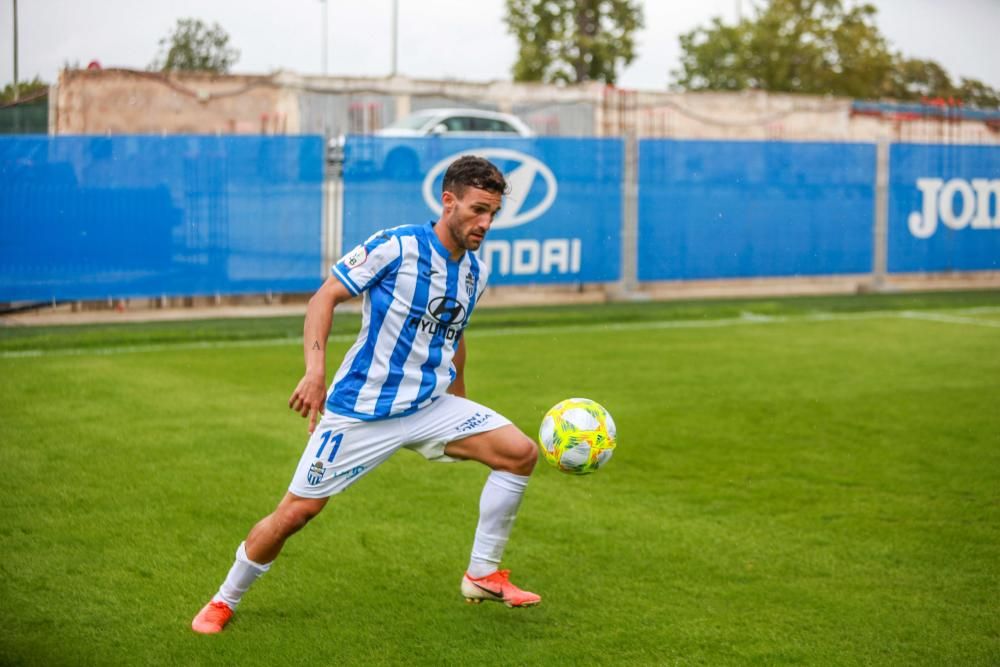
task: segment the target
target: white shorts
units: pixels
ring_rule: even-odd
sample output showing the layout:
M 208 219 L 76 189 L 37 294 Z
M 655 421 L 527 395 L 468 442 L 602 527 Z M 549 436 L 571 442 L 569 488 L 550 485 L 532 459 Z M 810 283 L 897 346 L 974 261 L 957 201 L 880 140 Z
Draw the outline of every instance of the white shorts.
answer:
M 339 493 L 386 460 L 400 448 L 412 449 L 431 461 L 450 462 L 458 460 L 443 454 L 448 443 L 505 426 L 511 422 L 491 409 L 464 398 L 446 394 L 430 405 L 410 415 L 374 421 L 364 421 L 326 411 L 316 427 L 301 457 L 289 487 L 290 492 L 300 497 L 321 498 Z

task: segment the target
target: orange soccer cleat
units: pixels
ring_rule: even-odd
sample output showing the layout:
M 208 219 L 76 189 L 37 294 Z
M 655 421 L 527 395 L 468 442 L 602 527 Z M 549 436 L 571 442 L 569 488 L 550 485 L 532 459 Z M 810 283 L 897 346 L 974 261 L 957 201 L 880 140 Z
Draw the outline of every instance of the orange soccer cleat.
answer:
M 213 634 L 221 632 L 232 617 L 235 612 L 225 602 L 219 601 L 211 601 L 201 609 L 192 622 L 192 629 L 196 632 L 204 634 Z
M 500 570 L 480 578 L 473 578 L 467 572 L 461 581 L 461 591 L 468 603 L 477 604 L 484 600 L 503 602 L 508 607 L 521 607 L 537 605 L 541 602 L 541 597 L 534 593 L 522 590 L 509 581 L 510 570 Z

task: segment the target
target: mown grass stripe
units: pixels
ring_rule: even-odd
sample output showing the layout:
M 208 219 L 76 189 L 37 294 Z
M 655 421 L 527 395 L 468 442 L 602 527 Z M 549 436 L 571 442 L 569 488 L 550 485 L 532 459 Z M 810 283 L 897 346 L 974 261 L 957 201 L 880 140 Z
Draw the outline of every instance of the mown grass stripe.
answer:
M 621 323 L 607 322 L 550 326 L 523 326 L 474 329 L 475 338 L 570 333 L 590 333 L 655 330 L 718 328 L 724 327 L 802 322 L 847 321 L 894 318 L 930 320 L 949 323 L 1000 328 L 1000 322 L 929 312 L 884 310 L 851 313 L 817 312 L 804 315 L 766 315 L 745 311 L 739 317 L 702 320 L 665 320 Z M 143 352 L 174 351 L 266 347 L 301 344 L 301 337 L 281 337 L 242 340 L 203 341 L 86 348 L 70 348 L 50 350 L 36 349 L 5 351 L 0 352 L 0 359 L 33 358 L 59 356 L 107 356 Z M 1000 312 L 1000 307 L 977 307 L 952 311 L 962 313 L 977 313 Z M 357 337 L 355 333 L 330 335 L 330 342 L 351 342 Z
M 904 311 L 898 314 L 901 318 L 926 321 L 930 321 L 953 324 L 957 324 L 979 326 L 994 328 L 1000 328 L 1000 322 L 973 318 L 936 313 L 913 311 Z

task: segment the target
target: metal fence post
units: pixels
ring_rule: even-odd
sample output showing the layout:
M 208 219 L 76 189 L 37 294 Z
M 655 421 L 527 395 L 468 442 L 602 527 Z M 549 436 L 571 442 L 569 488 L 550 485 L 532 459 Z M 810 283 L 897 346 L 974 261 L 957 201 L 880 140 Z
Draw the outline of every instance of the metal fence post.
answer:
M 339 160 L 328 159 L 326 161 L 326 168 L 324 172 L 323 195 L 323 206 L 321 268 L 320 274 L 324 279 L 329 276 L 330 269 L 339 256 L 341 248 L 342 219 L 343 171 L 343 163 Z M 325 149 L 330 145 L 327 141 Z
M 634 128 L 628 128 L 623 134 L 624 149 L 623 154 L 621 248 L 621 277 L 615 299 L 631 300 L 643 298 L 639 291 L 637 254 L 638 254 L 638 146 L 637 133 Z
M 889 140 L 885 137 L 880 137 L 876 145 L 876 166 L 875 201 L 873 241 L 872 289 L 877 292 L 886 289 L 889 200 L 888 196 L 889 178 Z

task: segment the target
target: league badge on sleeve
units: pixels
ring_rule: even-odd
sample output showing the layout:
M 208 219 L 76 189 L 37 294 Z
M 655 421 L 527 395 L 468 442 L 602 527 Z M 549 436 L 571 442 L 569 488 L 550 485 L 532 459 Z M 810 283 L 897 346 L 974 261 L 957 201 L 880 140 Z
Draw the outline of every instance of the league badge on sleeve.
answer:
M 341 259 L 341 261 L 350 271 L 364 263 L 367 258 L 367 251 L 363 245 L 359 245 Z

